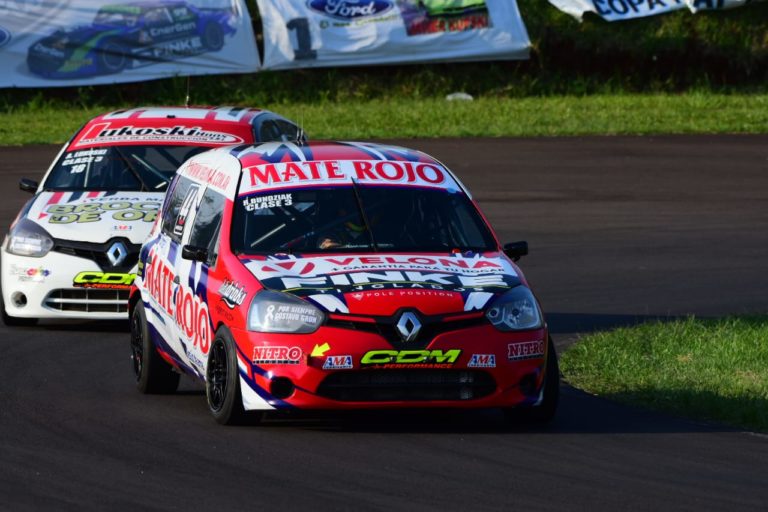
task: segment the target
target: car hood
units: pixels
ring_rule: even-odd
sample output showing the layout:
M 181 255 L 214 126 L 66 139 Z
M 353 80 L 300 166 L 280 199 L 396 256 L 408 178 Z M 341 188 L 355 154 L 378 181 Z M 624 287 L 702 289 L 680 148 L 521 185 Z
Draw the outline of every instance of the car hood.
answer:
M 481 310 L 496 296 L 522 283 L 522 279 L 516 267 L 500 253 L 428 254 L 396 254 L 375 253 L 371 254 L 344 254 L 332 256 L 304 256 L 289 255 L 242 259 L 243 263 L 266 288 L 290 293 L 310 300 L 328 312 L 357 315 L 387 316 L 395 314 L 400 308 L 413 308 L 426 315 L 440 315 Z
M 150 231 L 164 197 L 164 193 L 90 191 L 86 192 L 42 192 L 35 197 L 26 214 L 28 219 L 37 223 L 56 239 L 103 243 L 115 237 L 127 238 L 131 243 L 137 244 L 142 243 Z

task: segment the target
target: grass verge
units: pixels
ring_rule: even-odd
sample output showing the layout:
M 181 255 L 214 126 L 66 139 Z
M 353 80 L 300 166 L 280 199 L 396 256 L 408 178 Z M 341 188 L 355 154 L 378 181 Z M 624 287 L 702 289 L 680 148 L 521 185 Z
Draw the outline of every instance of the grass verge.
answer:
M 700 419 L 713 420 L 760 431 L 768 431 L 768 316 L 754 317 L 732 317 L 715 320 L 691 318 L 669 322 L 651 323 L 587 336 L 562 355 L 561 368 L 566 379 L 573 385 L 600 396 Z
M 316 139 L 363 139 L 424 137 L 533 136 L 700 133 L 764 133 L 768 127 L 768 94 L 750 95 L 731 95 L 707 93 L 680 94 L 565 96 L 522 98 L 480 98 L 474 101 L 448 102 L 442 99 L 373 100 L 352 102 L 288 103 L 256 105 L 276 111 L 303 124 L 309 135 Z M 0 145 L 62 143 L 90 117 L 121 106 L 74 108 L 51 104 L 8 108 L 0 114 Z

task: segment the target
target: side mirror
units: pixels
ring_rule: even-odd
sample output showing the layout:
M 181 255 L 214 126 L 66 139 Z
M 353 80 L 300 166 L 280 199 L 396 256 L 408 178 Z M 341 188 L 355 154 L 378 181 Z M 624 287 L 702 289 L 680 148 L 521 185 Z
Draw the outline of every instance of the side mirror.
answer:
M 39 182 L 26 178 L 22 178 L 19 182 L 19 186 L 20 190 L 34 194 L 37 190 L 39 186 Z
M 503 246 L 503 252 L 511 259 L 516 262 L 523 256 L 528 255 L 528 245 L 527 241 L 519 241 L 515 242 L 508 243 Z
M 195 246 L 187 245 L 182 246 L 182 258 L 188 260 L 204 262 L 207 262 L 208 258 L 208 250 L 205 248 Z

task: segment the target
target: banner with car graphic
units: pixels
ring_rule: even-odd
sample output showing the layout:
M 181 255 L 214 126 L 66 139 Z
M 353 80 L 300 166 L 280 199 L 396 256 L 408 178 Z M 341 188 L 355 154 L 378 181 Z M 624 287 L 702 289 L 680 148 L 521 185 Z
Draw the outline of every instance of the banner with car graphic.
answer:
M 269 69 L 440 61 L 527 59 L 529 54 L 529 39 L 515 0 L 309 0 L 295 1 L 257 0 L 264 27 L 264 68 Z
M 243 0 L 0 0 L 0 83 L 0 87 L 54 87 L 142 81 L 180 75 L 243 73 L 256 71 L 260 64 L 250 18 Z

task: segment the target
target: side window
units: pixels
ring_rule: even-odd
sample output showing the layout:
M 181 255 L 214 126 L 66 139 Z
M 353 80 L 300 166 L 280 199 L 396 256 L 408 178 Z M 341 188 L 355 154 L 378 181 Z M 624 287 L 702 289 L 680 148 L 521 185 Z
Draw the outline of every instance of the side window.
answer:
M 274 122 L 276 123 L 281 133 L 282 140 L 287 141 L 296 141 L 299 139 L 300 133 L 299 127 L 287 121 L 282 120 L 278 120 Z
M 225 204 L 225 197 L 209 188 L 204 193 L 196 215 L 194 224 L 188 242 L 191 246 L 203 247 L 207 248 L 209 255 L 209 264 L 215 262 L 218 249 L 218 234 Z
M 162 233 L 168 236 L 179 244 L 182 235 L 184 224 L 196 197 L 200 187 L 189 179 L 177 176 L 163 213 Z
M 259 140 L 261 142 L 265 142 L 282 141 L 281 133 L 279 128 L 275 121 L 271 120 L 267 120 L 262 122 L 260 127 Z

